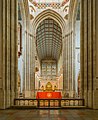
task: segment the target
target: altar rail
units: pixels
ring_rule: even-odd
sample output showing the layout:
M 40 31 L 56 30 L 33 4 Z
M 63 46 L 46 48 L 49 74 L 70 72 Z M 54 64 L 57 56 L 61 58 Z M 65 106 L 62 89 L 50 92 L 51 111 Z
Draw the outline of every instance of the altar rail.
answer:
M 22 98 L 18 98 L 14 99 L 14 105 L 17 106 L 30 106 L 38 108 L 42 107 L 45 108 L 59 107 L 63 108 L 62 107 L 72 106 L 76 107 L 74 106 L 84 106 L 84 99 L 36 99 Z

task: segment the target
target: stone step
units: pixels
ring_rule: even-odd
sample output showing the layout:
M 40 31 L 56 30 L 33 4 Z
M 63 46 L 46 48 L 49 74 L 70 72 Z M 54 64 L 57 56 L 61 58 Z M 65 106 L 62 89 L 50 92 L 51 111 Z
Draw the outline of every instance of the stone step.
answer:
M 67 108 L 72 109 L 85 109 L 87 107 L 85 106 L 69 106 L 55 107 L 40 107 L 34 106 L 30 106 L 22 105 L 24 106 L 15 105 L 10 108 L 15 109 L 69 109 Z

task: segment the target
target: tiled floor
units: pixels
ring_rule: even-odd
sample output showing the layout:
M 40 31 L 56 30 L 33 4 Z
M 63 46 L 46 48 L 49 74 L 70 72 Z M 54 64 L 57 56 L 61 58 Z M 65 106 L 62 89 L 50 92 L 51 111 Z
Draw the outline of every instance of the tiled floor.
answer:
M 55 110 L 37 110 L 39 109 L 33 110 L 12 110 L 8 109 L 10 110 L 0 110 L 0 120 L 98 120 L 98 110 L 82 109 L 71 109 Z

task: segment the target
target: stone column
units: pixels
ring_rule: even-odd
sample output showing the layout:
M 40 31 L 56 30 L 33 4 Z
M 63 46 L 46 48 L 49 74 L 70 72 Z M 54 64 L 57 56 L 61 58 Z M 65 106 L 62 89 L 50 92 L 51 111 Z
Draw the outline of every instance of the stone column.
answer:
M 80 5 L 81 5 L 80 9 L 81 7 L 80 12 L 81 17 L 80 26 L 80 77 L 81 81 L 80 85 L 81 83 L 80 93 L 80 97 L 83 98 L 84 98 L 84 34 L 83 36 L 84 28 L 84 24 L 83 26 L 84 22 L 84 18 L 82 17 L 84 14 L 84 6 L 82 2 L 83 2 L 82 0 Z
M 33 39 L 33 46 L 32 50 L 33 58 L 32 64 L 33 66 L 33 76 L 32 85 L 33 83 L 32 89 L 34 92 L 34 98 L 35 96 L 35 59 L 36 47 L 35 40 L 36 42 L 36 37 L 34 35 L 32 41 Z
M 69 97 L 72 97 L 72 86 L 71 73 L 71 69 L 72 71 L 71 66 L 71 41 L 70 43 L 71 39 L 71 34 L 69 32 L 69 38 L 68 42 L 69 50 L 68 55 L 69 57 L 68 62 L 69 60 L 69 68 L 68 73 L 69 73 L 68 77 L 69 79 L 68 78 L 69 82 Z
M 70 26 L 70 31 L 69 32 L 66 36 L 66 45 L 65 43 L 66 49 L 65 48 L 66 54 L 65 53 L 66 58 L 65 56 L 66 64 L 65 62 L 66 66 L 65 68 L 66 70 L 66 78 L 65 76 L 66 83 L 66 87 L 69 94 L 69 97 L 73 97 L 73 96 L 75 92 L 75 40 L 73 36 L 74 36 L 73 32 L 71 27 Z
M 62 39 L 63 43 L 63 48 L 62 46 L 63 50 L 62 48 L 63 60 L 63 86 L 64 98 L 65 96 L 65 87 L 66 89 L 65 82 L 66 82 L 65 79 L 66 78 L 65 75 L 66 74 L 65 71 L 66 71 L 65 68 L 65 60 L 64 62 L 65 58 L 65 37 L 64 35 Z
M 4 109 L 5 107 L 5 54 L 4 55 L 3 57 L 3 53 L 5 53 L 5 51 L 4 46 L 5 48 L 5 43 L 4 45 L 5 41 L 5 40 L 3 36 L 5 31 L 6 30 L 2 30 L 5 29 L 2 27 L 6 27 L 2 24 L 5 24 L 3 22 L 5 14 L 3 14 L 4 9 L 5 11 L 4 7 L 6 7 L 2 4 L 4 4 L 4 1 L 2 0 L 0 2 L 0 17 L 1 15 L 0 23 L 0 27 L 1 25 L 0 30 L 0 102 L 1 100 L 0 105 L 0 109 Z M 4 58 L 4 62 L 3 61 Z M 4 67 L 3 66 L 4 63 Z
M 68 56 L 68 81 L 69 85 L 68 83 L 69 91 L 69 97 L 71 97 L 71 84 L 70 71 L 71 71 L 70 68 L 70 57 L 71 53 L 70 55 L 71 47 L 70 49 L 71 45 L 70 47 L 70 41 L 71 37 L 70 36 L 71 24 L 70 20 L 69 19 L 68 26 L 68 41 L 67 46 L 68 44 L 68 54 L 67 52 Z
M 93 3 L 91 0 L 88 0 L 88 7 L 87 12 L 88 10 L 88 21 L 87 19 L 88 25 L 88 29 L 87 27 L 88 31 L 88 107 L 92 108 L 93 106 L 93 89 L 92 91 L 93 87 L 93 61 L 94 63 L 93 58 L 93 49 L 92 51 L 93 47 L 93 33 L 92 28 L 93 30 L 92 24 L 93 26 L 93 21 L 92 14 L 93 16 L 93 11 L 92 7 Z
M 93 23 L 93 32 L 92 30 L 93 38 L 93 44 L 92 45 L 93 49 L 92 47 L 93 51 L 93 56 L 92 54 L 93 58 L 93 72 L 92 70 L 93 74 L 93 107 L 94 109 L 98 109 L 98 0 L 93 0 L 93 2 L 91 3 L 93 7 L 92 6 L 93 10 L 92 14 L 93 18 L 92 16 L 93 21 L 92 25 Z
M 26 67 L 27 69 L 26 64 L 26 60 L 27 62 L 26 55 L 26 48 L 27 50 L 26 45 L 27 33 L 25 30 L 25 37 L 24 42 L 25 40 L 24 45 L 24 75 L 23 88 L 23 95 L 25 98 L 26 85 Z
M 64 95 L 63 93 L 64 97 L 66 97 L 67 91 L 67 81 L 66 76 L 67 78 L 66 70 L 67 72 L 66 67 L 67 55 L 66 57 L 67 53 L 67 49 L 66 51 L 67 47 L 66 42 L 67 41 L 67 37 L 65 35 L 63 38 L 63 51 L 62 49 L 63 53 L 63 91 Z
M 31 92 L 30 89 L 30 74 L 31 72 L 30 67 L 31 69 L 30 65 L 31 53 L 30 48 L 31 50 L 30 45 L 30 32 L 28 35 L 28 88 L 29 92 Z
M 67 85 L 66 80 L 66 57 L 67 59 L 66 54 L 66 35 L 64 38 L 64 43 L 63 41 L 64 46 L 63 53 L 63 60 L 64 72 L 63 74 L 64 78 L 64 89 L 66 95 L 66 83 Z
M 68 97 L 73 97 L 74 91 L 74 84 L 75 86 L 74 81 L 74 74 L 75 76 L 74 68 L 75 70 L 74 66 L 75 62 L 74 55 L 75 50 L 74 47 L 74 41 L 72 31 L 70 31 L 69 35 L 68 33 L 69 38 L 68 43 L 69 49 L 68 54 L 69 58 L 68 56 L 69 66 L 68 71 L 69 85 L 69 90 L 70 96 Z M 71 29 L 71 28 L 70 27 L 70 29 Z
M 3 108 L 4 104 L 3 100 L 4 102 L 4 96 L 3 83 L 3 76 L 2 67 L 3 69 L 2 63 L 3 59 L 2 61 L 3 51 L 3 43 L 2 39 L 0 39 L 0 44 L 1 42 L 0 47 L 0 101 L 3 101 L 1 102 L 0 103 L 0 108 Z M 2 29 L 3 25 L 3 20 L 1 17 L 0 22 L 0 27 L 1 25 L 0 30 L 0 38 L 3 38 L 2 37 L 2 31 L 3 27 Z M 3 1 L 1 0 L 0 3 L 0 16 L 3 16 L 3 12 L 2 14 L 3 8 Z M 1 98 L 1 96 L 2 96 L 2 97 Z
M 11 62 L 10 60 L 11 64 L 11 85 L 10 83 L 11 89 L 10 87 L 11 91 L 11 104 L 12 106 L 14 101 L 13 100 L 16 96 L 17 98 L 17 91 L 18 93 L 17 88 L 17 77 L 18 63 L 17 46 L 18 42 L 17 41 L 17 31 L 18 19 L 17 14 L 18 16 L 18 4 L 17 0 L 10 0 L 11 8 L 11 25 L 10 23 L 11 27 L 11 34 L 10 32 L 11 36 L 11 39 L 10 37 L 11 41 L 10 43 L 11 47 L 10 50 L 11 48 L 10 56 L 11 54 L 10 58 L 11 56 Z
M 11 74 L 11 65 L 10 60 L 11 62 L 11 56 L 10 58 L 11 54 L 11 50 L 10 52 L 11 44 L 10 45 L 11 41 L 10 38 L 13 36 L 10 36 L 11 31 L 10 28 L 11 27 L 6 27 L 6 25 L 7 23 L 7 26 L 11 26 L 12 27 L 10 23 L 12 22 L 13 24 L 13 21 L 11 21 L 11 12 L 13 12 L 9 9 L 12 8 L 10 6 L 10 2 L 8 1 L 6 2 L 5 3 L 6 10 L 4 11 L 6 11 L 5 15 L 5 19 L 4 23 L 6 28 L 5 29 L 4 33 L 5 35 L 5 44 L 8 44 L 6 45 L 8 46 L 5 45 L 5 49 L 6 47 L 5 52 L 6 52 L 5 59 L 6 60 L 5 67 L 6 67 L 5 70 L 6 68 L 5 72 L 6 76 L 5 74 L 5 80 L 6 78 L 5 83 L 5 97 L 6 95 L 5 102 L 6 100 L 5 105 L 6 107 L 10 106 L 10 101 L 11 103 L 10 98 L 10 94 L 11 90 L 10 92 L 11 77 L 10 72 Z
M 31 53 L 30 48 L 31 50 L 30 43 L 30 32 L 29 34 L 27 30 L 26 32 L 26 36 L 25 43 L 25 75 L 24 88 L 24 93 L 25 97 L 30 97 L 30 91 L 31 93 L 30 88 L 30 73 L 31 69 L 30 71 L 30 65 Z
M 27 29 L 27 31 L 26 44 L 26 90 L 25 97 L 29 97 L 29 58 L 28 54 L 29 46 L 29 34 Z
M 17 61 L 18 57 L 17 52 L 17 10 L 17 0 L 1 0 L 0 3 L 0 17 L 1 15 L 0 24 L 0 50 L 1 48 L 0 53 L 0 85 L 0 109 L 4 109 L 9 107 L 14 104 L 14 99 L 16 95 L 17 87 L 16 89 L 17 77 Z
M 64 42 L 64 52 L 63 50 L 64 54 L 63 56 L 64 56 L 63 60 L 64 64 L 64 85 L 65 97 L 66 97 L 68 89 L 68 85 L 67 72 L 67 35 L 65 35 Z
M 74 80 L 73 82 L 74 78 L 74 73 L 73 75 L 74 67 L 74 63 L 75 65 L 74 61 L 74 57 L 73 53 L 75 52 L 73 48 L 74 44 L 73 45 L 74 41 L 72 34 L 72 30 L 70 33 L 70 60 L 69 58 L 70 64 L 70 97 L 73 97 L 74 92 L 73 88 L 74 86 Z
M 98 44 L 97 40 L 98 36 L 97 30 L 98 28 L 98 17 L 96 17 L 98 13 L 97 11 L 98 1 L 96 0 L 87 0 L 83 1 L 81 0 L 81 42 L 80 40 L 81 46 L 80 45 L 81 59 L 81 88 L 85 101 L 85 105 L 89 107 L 90 108 L 98 109 L 98 101 L 97 103 L 98 95 L 98 86 L 97 77 L 96 77 L 98 72 L 97 71 L 98 63 L 97 65 L 98 55 L 97 57 L 98 50 L 97 52 Z
M 26 74 L 25 72 L 26 76 L 25 81 L 26 81 L 25 86 L 25 97 L 29 97 L 29 94 L 28 89 L 29 91 L 28 86 L 28 80 L 29 82 L 28 77 L 29 79 L 28 74 L 29 76 L 28 69 L 28 32 L 26 30 L 26 46 L 25 44 L 26 48 L 26 54 L 25 52 L 26 56 L 25 60 L 26 64 L 26 68 L 25 66 Z
M 87 86 L 88 82 L 88 75 L 87 77 L 88 73 L 88 67 L 87 69 L 88 65 L 87 61 L 88 59 L 88 49 L 87 51 L 88 47 L 88 39 L 87 34 L 88 30 L 88 26 L 87 21 L 88 23 L 87 15 L 88 17 L 87 13 L 88 14 L 87 10 L 88 6 L 87 7 L 88 3 L 87 0 L 85 0 L 85 4 L 84 5 L 84 1 L 81 0 L 81 12 L 84 12 L 82 13 L 81 14 L 81 18 L 82 16 L 81 21 L 81 37 L 80 42 L 81 43 L 80 46 L 81 51 L 80 49 L 81 53 L 80 52 L 81 56 L 81 60 L 80 58 L 81 62 L 81 65 L 80 63 L 81 69 L 81 82 L 84 82 L 82 83 L 84 88 L 84 89 L 83 93 L 85 101 L 85 105 L 87 106 L 88 96 L 87 97 L 88 88 L 88 84 Z M 85 30 L 84 28 L 85 26 Z M 82 70 L 83 68 L 83 72 Z M 83 89 L 82 87 L 81 89 Z
M 31 92 L 33 92 L 32 89 L 32 85 L 33 73 L 33 67 L 32 63 L 33 59 L 33 50 L 32 49 L 33 47 L 31 46 L 33 46 L 32 42 L 33 44 L 32 35 L 30 35 L 30 86 L 31 96 L 30 94 L 31 98 L 33 93 Z
M 69 96 L 69 87 L 68 74 L 68 35 L 66 35 L 66 64 L 65 62 L 66 66 L 66 88 L 67 96 Z
M 71 63 L 72 61 L 72 85 L 73 97 L 75 97 L 75 31 L 71 31 L 71 43 L 72 51 L 71 49 L 72 53 L 71 57 L 72 55 Z
M 25 49 L 24 57 L 25 55 L 24 61 L 25 65 L 24 69 L 25 67 L 25 73 L 24 86 L 23 88 L 25 89 L 23 89 L 24 93 L 24 97 L 28 97 L 29 96 L 28 93 L 28 55 L 27 57 L 28 53 L 28 33 L 29 32 L 25 31 L 25 44 L 24 51 Z
M 31 76 L 30 85 L 31 93 L 31 97 L 35 97 L 35 44 L 34 46 L 35 42 L 34 44 L 35 40 L 35 37 L 31 35 L 31 65 L 30 63 L 31 71 Z

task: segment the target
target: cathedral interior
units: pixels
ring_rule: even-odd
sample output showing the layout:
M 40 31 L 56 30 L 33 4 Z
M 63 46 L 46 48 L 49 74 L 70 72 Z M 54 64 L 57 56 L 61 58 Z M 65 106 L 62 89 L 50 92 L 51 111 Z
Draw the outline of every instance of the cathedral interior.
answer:
M 66 116 L 64 118 L 60 118 L 56 115 L 67 111 L 70 115 L 75 113 L 80 115 L 77 120 L 98 120 L 97 110 L 98 108 L 98 46 L 97 48 L 98 42 L 98 6 L 98 0 L 0 0 L 0 17 L 1 15 L 0 24 L 0 117 L 2 113 L 6 115 L 8 107 L 12 109 L 9 112 L 10 115 L 13 111 L 13 109 L 21 109 L 25 108 L 27 109 L 32 108 L 31 112 L 37 109 L 39 110 L 35 113 L 41 117 L 32 119 L 44 119 L 40 116 L 44 114 L 49 115 L 49 120 L 52 120 L 51 116 L 52 110 L 50 109 L 56 109 L 53 115 L 58 117 L 53 117 L 53 120 L 69 120 Z M 3 118 L 3 115 L 0 120 L 15 120 L 19 119 L 14 116 L 13 115 L 13 119 L 9 118 Z M 96 118 L 90 117 L 91 111 Z M 42 111 L 39 109 L 47 109 L 51 110 Z M 69 119 L 72 120 L 76 119 L 74 116 Z M 81 114 L 83 114 L 85 118 L 81 118 Z M 75 111 L 71 111 L 74 107 Z M 86 119 L 86 115 L 90 116 Z M 82 111 L 78 111 L 79 108 Z M 69 108 L 69 110 L 65 109 Z M 5 110 L 5 112 L 1 110 Z

